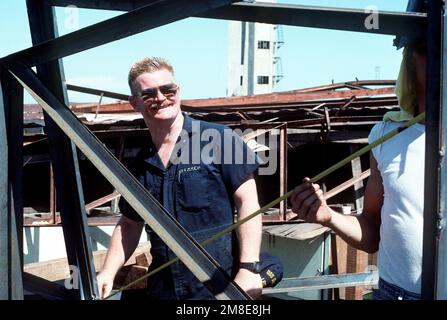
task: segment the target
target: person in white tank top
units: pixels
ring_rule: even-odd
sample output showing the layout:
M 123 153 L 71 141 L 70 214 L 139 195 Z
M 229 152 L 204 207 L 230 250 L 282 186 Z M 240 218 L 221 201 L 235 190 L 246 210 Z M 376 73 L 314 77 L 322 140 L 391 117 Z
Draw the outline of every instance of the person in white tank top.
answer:
M 424 190 L 424 168 L 425 146 L 425 123 L 417 123 L 372 150 L 370 157 L 371 174 L 365 189 L 363 214 L 357 216 L 343 215 L 334 211 L 327 206 L 323 193 L 318 184 L 312 184 L 309 178 L 305 178 L 302 184 L 296 187 L 291 197 L 292 209 L 297 218 L 329 227 L 350 245 L 371 254 L 378 251 L 379 288 L 374 293 L 374 298 L 380 300 L 401 299 L 420 299 L 421 286 Z M 401 121 L 407 121 L 425 110 L 426 68 L 426 48 L 425 39 L 402 37 L 395 42 L 398 48 L 405 47 L 398 79 L 396 83 L 396 93 L 401 111 L 385 113 L 384 120 L 373 127 L 369 136 L 369 143 L 401 125 Z M 417 12 L 426 12 L 427 0 L 410 0 L 406 11 Z

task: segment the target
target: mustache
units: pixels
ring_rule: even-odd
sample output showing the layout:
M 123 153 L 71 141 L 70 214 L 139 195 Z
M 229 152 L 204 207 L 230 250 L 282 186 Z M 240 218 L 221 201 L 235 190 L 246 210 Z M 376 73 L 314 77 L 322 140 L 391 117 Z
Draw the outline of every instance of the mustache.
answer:
M 154 103 L 150 105 L 150 109 L 161 109 L 172 105 L 172 103 L 170 102 L 164 102 L 161 104 Z

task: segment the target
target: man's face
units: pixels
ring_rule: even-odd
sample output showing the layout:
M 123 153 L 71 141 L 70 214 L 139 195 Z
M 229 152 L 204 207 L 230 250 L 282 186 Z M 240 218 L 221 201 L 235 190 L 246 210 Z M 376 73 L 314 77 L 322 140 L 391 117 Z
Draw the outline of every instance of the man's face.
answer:
M 179 94 L 180 90 L 176 84 L 173 76 L 167 69 L 163 69 L 150 73 L 144 73 L 137 77 L 135 81 L 135 85 L 138 95 L 131 97 L 131 103 L 135 110 L 141 112 L 144 118 L 148 120 L 155 120 L 164 121 L 169 120 L 173 121 L 178 115 L 180 111 L 180 99 Z

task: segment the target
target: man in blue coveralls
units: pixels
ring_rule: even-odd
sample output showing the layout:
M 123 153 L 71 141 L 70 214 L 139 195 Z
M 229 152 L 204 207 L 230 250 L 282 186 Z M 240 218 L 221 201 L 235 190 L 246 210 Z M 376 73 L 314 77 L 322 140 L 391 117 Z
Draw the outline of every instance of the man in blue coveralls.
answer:
M 224 126 L 192 119 L 180 110 L 180 88 L 175 81 L 173 67 L 163 58 L 152 57 L 144 59 L 134 64 L 129 73 L 129 84 L 132 94 L 129 100 L 134 109 L 142 114 L 150 134 L 149 143 L 142 149 L 129 169 L 151 193 L 186 229 L 197 241 L 201 242 L 234 223 L 234 206 L 239 220 L 259 209 L 256 186 L 253 174 L 259 165 L 255 155 L 237 135 Z M 259 272 L 262 219 L 259 215 L 238 227 L 236 234 L 228 233 L 210 244 L 205 248 L 228 273 L 240 287 L 253 297 L 261 295 L 263 282 Z M 123 198 L 120 203 L 122 215 L 113 233 L 103 268 L 97 278 L 101 298 L 107 297 L 111 292 L 115 275 L 134 251 L 139 241 L 144 222 Z M 214 299 L 213 295 L 180 261 L 149 278 L 146 292 L 149 299 Z M 150 228 L 146 226 L 151 244 L 152 262 L 148 271 L 155 269 L 176 256 Z

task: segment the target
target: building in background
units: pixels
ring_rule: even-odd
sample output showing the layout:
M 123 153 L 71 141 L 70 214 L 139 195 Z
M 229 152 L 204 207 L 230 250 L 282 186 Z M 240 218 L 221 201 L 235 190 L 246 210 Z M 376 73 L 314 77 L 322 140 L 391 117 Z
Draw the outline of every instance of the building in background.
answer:
M 281 60 L 277 54 L 277 50 L 282 46 L 283 42 L 282 31 L 281 26 L 260 23 L 233 21 L 229 21 L 229 28 L 228 63 L 228 73 L 227 96 L 238 96 L 260 94 L 273 92 L 275 84 L 282 79 L 282 75 Z M 276 2 L 276 0 L 263 0 L 263 2 Z

